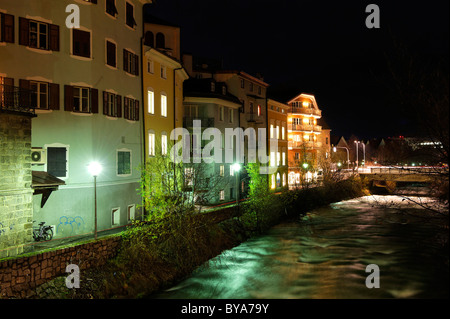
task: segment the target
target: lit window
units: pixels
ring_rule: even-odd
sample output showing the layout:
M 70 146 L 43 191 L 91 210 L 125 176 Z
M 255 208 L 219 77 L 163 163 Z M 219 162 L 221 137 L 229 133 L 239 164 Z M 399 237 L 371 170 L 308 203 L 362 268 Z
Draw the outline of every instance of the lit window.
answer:
M 222 121 L 224 120 L 224 108 L 225 107 L 221 106 L 219 108 L 219 120 Z
M 224 175 L 224 165 L 220 165 L 220 168 L 219 175 L 223 177 Z
M 274 127 L 272 123 L 270 126 L 270 138 L 274 138 Z
M 154 114 L 154 92 L 150 90 L 148 90 L 148 113 L 153 114 Z
M 270 155 L 270 162 L 271 166 L 275 166 L 275 152 L 271 152 Z
M 282 165 L 286 165 L 286 159 L 285 152 L 283 152 L 282 155 Z
M 280 152 L 277 152 L 277 166 L 280 166 Z
M 309 107 L 310 103 L 309 105 L 309 102 L 304 101 L 302 104 L 303 107 Z
M 221 190 L 219 196 L 220 194 L 220 200 L 225 200 L 225 191 L 223 190 Z
M 276 184 L 275 178 L 275 174 L 273 174 L 271 178 L 271 188 L 274 189 L 275 189 L 275 182 Z
M 286 139 L 285 138 L 285 128 L 286 127 L 282 126 L 282 140 Z
M 168 139 L 167 137 L 167 133 L 163 132 L 161 135 L 161 153 L 163 156 L 167 155 L 167 143 Z
M 161 96 L 161 116 L 166 117 L 167 117 L 167 96 L 163 94 Z
M 278 125 L 276 128 L 276 138 L 279 139 L 279 130 L 280 130 Z
M 149 156 L 155 156 L 155 133 L 153 132 L 149 132 L 148 137 L 149 135 Z
M 261 116 L 261 107 L 262 106 L 258 105 L 257 110 L 257 115 L 260 116 Z

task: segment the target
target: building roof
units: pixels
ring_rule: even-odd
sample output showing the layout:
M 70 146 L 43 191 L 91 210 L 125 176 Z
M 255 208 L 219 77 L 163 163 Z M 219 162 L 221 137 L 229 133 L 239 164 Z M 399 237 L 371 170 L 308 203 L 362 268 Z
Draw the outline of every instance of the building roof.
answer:
M 157 17 L 150 14 L 144 14 L 144 22 L 147 23 L 153 24 L 162 25 L 173 27 L 180 28 L 180 26 L 162 19 Z
M 241 101 L 235 96 L 229 93 L 226 83 L 222 82 L 217 82 L 212 78 L 207 78 L 201 79 L 191 78 L 183 82 L 183 92 L 186 97 L 197 97 L 216 98 L 224 100 L 235 103 L 241 105 Z M 214 92 L 211 91 L 211 82 L 215 82 L 215 88 Z M 222 89 L 225 85 L 226 90 L 226 94 L 222 94 Z

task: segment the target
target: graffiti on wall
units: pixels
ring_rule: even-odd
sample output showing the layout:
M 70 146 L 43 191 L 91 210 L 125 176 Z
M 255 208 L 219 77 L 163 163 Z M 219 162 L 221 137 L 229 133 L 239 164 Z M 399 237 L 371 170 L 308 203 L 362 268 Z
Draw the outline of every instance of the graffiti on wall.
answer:
M 7 230 L 13 230 L 14 224 L 10 224 L 8 227 L 6 226 L 1 222 L 0 223 L 0 237 L 3 234 L 5 234 Z
M 84 232 L 84 229 L 85 223 L 82 217 L 78 216 L 74 217 L 68 216 L 61 216 L 59 219 L 59 223 L 56 227 L 56 231 L 58 235 L 59 234 L 66 236 L 77 234 L 80 234 Z

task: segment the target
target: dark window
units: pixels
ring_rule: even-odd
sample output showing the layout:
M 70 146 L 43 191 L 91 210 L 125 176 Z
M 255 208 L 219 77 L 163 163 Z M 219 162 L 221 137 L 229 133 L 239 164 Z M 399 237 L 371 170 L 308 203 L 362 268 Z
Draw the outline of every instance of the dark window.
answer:
M 107 13 L 112 16 L 116 16 L 118 13 L 115 3 L 115 0 L 106 0 L 106 13 Z
M 8 14 L 0 13 L 0 42 L 3 42 L 14 43 L 14 16 Z
M 159 33 L 156 34 L 156 48 L 165 48 L 165 38 L 164 34 L 163 34 L 159 32 Z
M 83 31 L 76 29 L 72 29 L 73 31 L 73 55 L 89 58 L 91 57 L 91 33 L 87 31 Z
M 131 174 L 131 152 L 129 151 L 118 151 L 118 157 L 117 174 L 120 175 L 124 175 Z
M 65 98 L 64 102 L 66 111 L 75 112 L 94 113 L 98 113 L 98 90 L 96 89 L 85 87 L 77 87 L 65 85 L 64 90 L 65 94 Z
M 109 41 L 107 41 L 106 45 L 107 55 L 106 53 L 107 64 L 113 67 L 116 67 L 116 44 L 113 43 Z
M 108 116 L 115 117 L 122 117 L 122 96 L 118 95 L 104 91 L 103 92 L 103 114 Z
M 58 177 L 67 177 L 67 149 L 64 147 L 48 147 L 47 150 L 47 172 L 52 175 Z
M 134 75 L 139 75 L 139 56 L 135 54 L 124 49 L 123 51 L 123 55 L 124 71 Z
M 137 24 L 134 18 L 134 9 L 133 5 L 127 2 L 126 3 L 126 23 L 129 27 L 134 28 Z
M 20 17 L 19 20 L 19 44 L 39 49 L 46 50 L 59 51 L 59 26 L 45 23 L 24 18 Z
M 139 101 L 131 98 L 125 97 L 124 100 L 124 118 L 130 120 L 134 121 L 138 121 L 139 119 Z
M 151 47 L 154 47 L 154 36 L 152 32 L 151 31 L 147 31 L 145 34 L 145 40 L 144 44 Z

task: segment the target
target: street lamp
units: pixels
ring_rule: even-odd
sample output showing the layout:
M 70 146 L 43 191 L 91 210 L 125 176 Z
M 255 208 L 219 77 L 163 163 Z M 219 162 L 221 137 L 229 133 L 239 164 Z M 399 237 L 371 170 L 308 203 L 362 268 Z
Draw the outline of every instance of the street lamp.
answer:
M 236 163 L 232 165 L 233 169 L 233 172 L 236 173 L 236 202 L 237 208 L 239 211 L 239 197 L 240 193 L 239 188 L 239 175 L 240 169 L 241 167 L 239 163 Z
M 356 146 L 356 170 L 358 173 L 358 144 L 361 142 L 357 141 L 354 141 L 354 142 Z
M 305 170 L 308 168 L 308 163 L 303 163 L 302 165 Z
M 333 152 L 336 152 L 337 150 L 337 148 L 341 148 L 346 149 L 347 153 L 347 165 L 349 170 L 349 151 L 347 147 L 343 147 L 335 146 L 333 148 Z
M 88 170 L 90 174 L 94 177 L 94 210 L 95 214 L 94 221 L 94 237 L 96 241 L 97 239 L 97 197 L 96 184 L 96 180 L 97 176 L 101 173 L 102 169 L 102 166 L 97 162 L 91 162 L 88 166 Z

